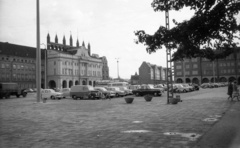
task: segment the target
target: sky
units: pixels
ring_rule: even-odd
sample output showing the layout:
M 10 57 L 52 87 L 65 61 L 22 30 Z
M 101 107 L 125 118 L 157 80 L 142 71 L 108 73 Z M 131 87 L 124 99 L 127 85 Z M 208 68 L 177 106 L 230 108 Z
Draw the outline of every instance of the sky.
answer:
M 78 38 L 80 46 L 84 40 L 86 46 L 89 42 L 91 46 L 91 52 L 107 58 L 108 62 L 110 77 L 117 78 L 117 60 L 118 58 L 119 76 L 122 78 L 128 79 L 137 72 L 143 61 L 160 66 L 166 67 L 166 52 L 165 48 L 161 49 L 154 53 L 150 54 L 146 52 L 146 47 L 142 44 L 137 44 L 133 41 L 137 38 L 134 34 L 135 31 L 140 30 L 144 30 L 149 34 L 153 34 L 160 26 L 165 26 L 165 12 L 155 12 L 151 6 L 152 0 L 67 0 L 40 0 L 40 42 L 46 45 L 47 36 L 48 32 L 53 43 L 57 34 L 58 37 L 58 42 L 61 43 L 64 35 L 66 39 L 66 44 L 69 44 L 70 35 L 72 35 L 74 46 Z M 36 47 L 36 0 L 0 0 L 0 41 L 25 46 Z M 180 11 L 170 11 L 170 28 L 173 27 L 172 18 L 179 22 L 190 19 L 194 13 L 187 8 L 185 8 Z M 45 48 L 43 44 L 40 48 Z

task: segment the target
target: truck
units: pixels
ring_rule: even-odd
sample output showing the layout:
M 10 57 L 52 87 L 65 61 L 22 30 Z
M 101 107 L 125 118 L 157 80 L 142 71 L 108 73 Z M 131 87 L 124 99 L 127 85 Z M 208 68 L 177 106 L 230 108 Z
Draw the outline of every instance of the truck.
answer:
M 8 99 L 6 98 L 10 98 L 11 95 L 15 95 L 18 99 L 21 96 L 26 97 L 27 95 L 27 91 L 24 89 L 20 89 L 17 83 L 3 82 L 5 83 L 0 82 L 0 99 L 4 98 Z

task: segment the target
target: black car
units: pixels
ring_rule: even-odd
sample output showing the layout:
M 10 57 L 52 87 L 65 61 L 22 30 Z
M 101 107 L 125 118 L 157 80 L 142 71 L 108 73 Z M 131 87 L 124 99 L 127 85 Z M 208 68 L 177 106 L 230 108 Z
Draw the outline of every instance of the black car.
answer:
M 160 89 L 157 89 L 153 87 L 150 86 L 152 85 L 142 85 L 139 89 L 133 90 L 132 91 L 133 94 L 137 96 L 143 96 L 148 94 L 151 95 L 157 96 L 161 96 L 162 94 Z

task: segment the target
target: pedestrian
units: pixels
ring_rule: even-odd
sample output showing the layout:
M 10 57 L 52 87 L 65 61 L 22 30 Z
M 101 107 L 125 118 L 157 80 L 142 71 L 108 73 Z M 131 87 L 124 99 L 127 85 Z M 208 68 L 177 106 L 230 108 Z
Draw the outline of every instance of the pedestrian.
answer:
M 228 100 L 231 99 L 232 100 L 233 86 L 232 81 L 230 79 L 228 86 L 228 90 L 227 94 L 229 95 Z
M 234 97 L 235 98 L 236 97 L 238 101 L 240 101 L 239 98 L 239 90 L 237 84 L 236 80 L 235 82 L 234 80 L 233 87 L 232 99 L 232 101 Z

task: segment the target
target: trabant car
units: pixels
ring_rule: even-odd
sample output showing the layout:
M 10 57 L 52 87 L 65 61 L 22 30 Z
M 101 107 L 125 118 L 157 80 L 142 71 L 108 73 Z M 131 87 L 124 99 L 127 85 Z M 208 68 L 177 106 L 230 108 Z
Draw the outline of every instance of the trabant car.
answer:
M 99 91 L 94 89 L 94 87 L 90 85 L 76 85 L 71 87 L 70 95 L 74 100 L 81 99 L 91 99 L 95 100 L 96 99 L 101 98 L 101 93 L 99 93 Z
M 41 92 L 42 98 L 45 99 L 58 99 L 59 100 L 63 98 L 63 94 L 61 92 L 57 92 L 52 89 L 42 89 Z
M 69 98 L 70 96 L 70 90 L 72 89 L 68 88 L 64 88 L 59 91 L 63 94 L 63 98 Z
M 108 90 L 113 91 L 116 93 L 116 97 L 122 96 L 120 97 L 126 96 L 126 93 L 123 91 L 119 89 L 121 88 L 117 87 L 104 87 Z
M 116 93 L 113 91 L 105 89 L 107 88 L 101 87 L 96 87 L 93 89 L 100 91 L 104 96 L 105 97 L 112 97 L 110 98 L 115 97 Z

